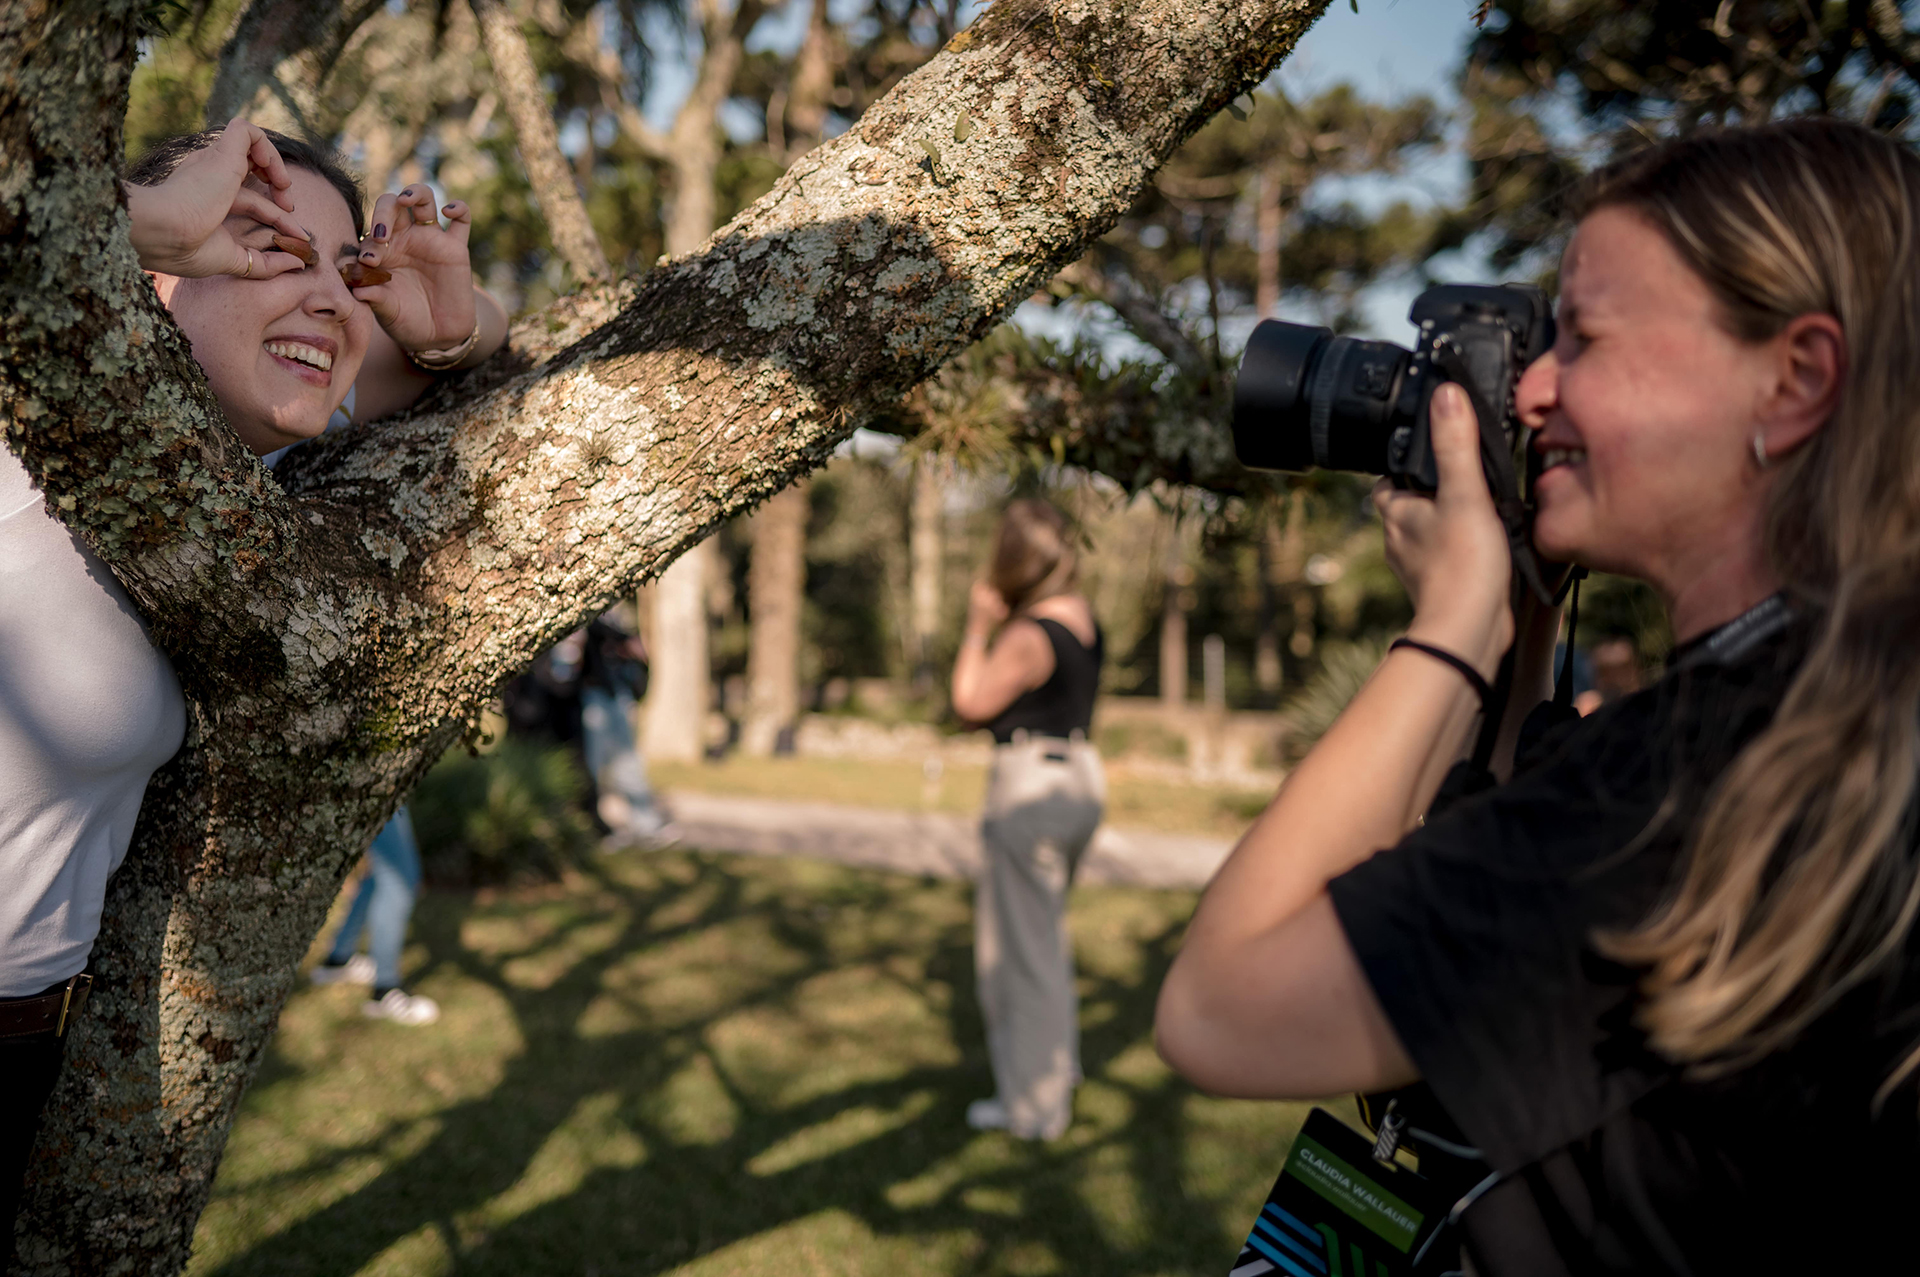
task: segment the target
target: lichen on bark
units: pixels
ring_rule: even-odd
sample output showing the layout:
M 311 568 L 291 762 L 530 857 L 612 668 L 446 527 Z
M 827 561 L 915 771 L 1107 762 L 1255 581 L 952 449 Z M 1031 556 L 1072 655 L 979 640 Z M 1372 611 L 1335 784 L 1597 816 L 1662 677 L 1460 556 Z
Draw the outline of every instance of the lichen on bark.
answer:
M 113 174 L 144 0 L 28 1 L 0 8 L 0 420 L 49 502 L 112 566 L 175 664 L 191 702 L 188 743 L 152 782 L 127 863 L 113 881 L 95 960 L 100 989 L 70 1042 L 16 1238 L 21 1272 L 168 1273 L 182 1266 L 233 1115 L 305 952 L 347 867 L 418 776 L 460 734 L 481 698 L 543 648 L 718 526 L 826 459 L 835 444 L 996 324 L 1128 209 L 1158 164 L 1214 111 L 1261 79 L 1324 6 L 1315 0 L 1006 0 L 702 246 L 637 279 L 597 286 L 517 325 L 510 353 L 443 386 L 406 418 L 327 435 L 269 477 L 221 419 L 185 344 L 136 267 Z M 953 141 L 957 111 L 974 127 Z

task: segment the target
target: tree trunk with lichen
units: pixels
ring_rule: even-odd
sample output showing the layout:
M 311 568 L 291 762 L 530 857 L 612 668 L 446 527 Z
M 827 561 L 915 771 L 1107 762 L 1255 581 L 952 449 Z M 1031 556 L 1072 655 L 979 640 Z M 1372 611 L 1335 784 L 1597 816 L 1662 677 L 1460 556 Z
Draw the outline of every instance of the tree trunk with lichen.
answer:
M 190 705 L 187 743 L 151 782 L 129 857 L 112 883 L 94 961 L 100 988 L 69 1039 L 66 1070 L 47 1114 L 15 1242 L 27 1273 L 169 1273 L 181 1268 L 238 1103 L 340 880 L 382 822 L 503 677 L 717 528 L 825 459 L 833 446 L 982 334 L 1127 211 L 1155 167 L 1208 116 L 1266 75 L 1320 10 L 1323 0 L 1003 0 L 841 136 L 809 153 L 763 198 L 705 244 L 648 274 L 566 298 L 515 328 L 512 351 L 438 389 L 406 418 L 316 439 L 269 476 L 224 423 L 185 342 L 137 268 L 115 173 L 144 0 L 27 1 L 0 9 L 0 422 L 50 503 L 114 570 L 172 660 Z

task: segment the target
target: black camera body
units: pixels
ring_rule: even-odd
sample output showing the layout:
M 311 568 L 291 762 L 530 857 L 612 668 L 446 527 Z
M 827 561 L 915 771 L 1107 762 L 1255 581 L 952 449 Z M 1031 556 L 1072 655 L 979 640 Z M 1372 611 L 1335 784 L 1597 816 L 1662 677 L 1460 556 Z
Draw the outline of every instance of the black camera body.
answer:
M 1433 389 L 1446 380 L 1465 386 L 1481 418 L 1483 462 L 1494 489 L 1495 500 L 1520 500 L 1511 466 L 1523 433 L 1515 415 L 1513 392 L 1522 371 L 1554 345 L 1554 323 L 1546 293 L 1534 286 L 1446 284 L 1426 289 L 1413 303 L 1409 317 L 1419 330 L 1413 351 L 1388 342 L 1335 336 L 1330 329 L 1268 320 L 1257 325 L 1243 356 L 1234 398 L 1233 429 L 1237 458 L 1251 468 L 1286 471 L 1322 468 L 1385 475 L 1400 486 L 1431 494 L 1439 485 L 1427 414 Z M 1493 456 L 1496 438 L 1504 441 L 1504 459 Z

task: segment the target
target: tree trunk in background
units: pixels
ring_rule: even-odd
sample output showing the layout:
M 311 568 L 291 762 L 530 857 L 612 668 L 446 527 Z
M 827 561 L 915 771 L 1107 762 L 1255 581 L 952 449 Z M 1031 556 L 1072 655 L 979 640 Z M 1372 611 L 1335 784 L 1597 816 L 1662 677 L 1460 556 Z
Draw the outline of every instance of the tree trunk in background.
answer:
M 748 703 L 741 739 L 742 752 L 755 758 L 791 751 L 792 733 L 800 711 L 798 671 L 806 569 L 805 548 L 809 506 L 807 482 L 802 479 L 770 499 L 753 517 L 749 581 L 750 647 L 748 659 Z
M 480 29 L 499 92 L 514 127 L 517 147 L 528 173 L 542 216 L 556 249 L 580 283 L 607 279 L 612 275 L 609 263 L 593 229 L 570 166 L 559 146 L 553 115 L 524 34 L 503 0 L 468 0 Z
M 806 529 L 809 507 L 804 480 L 768 501 L 750 523 L 748 702 L 741 738 L 742 749 L 748 756 L 763 757 L 790 750 L 800 708 L 799 668 L 800 628 L 804 605 Z M 788 163 L 820 143 L 834 76 L 826 0 L 814 0 L 808 30 L 795 61 L 782 131 L 786 141 L 781 158 Z
M 1285 521 L 1270 519 L 1266 525 L 1262 557 L 1267 569 L 1266 585 L 1275 602 L 1273 621 L 1276 628 L 1284 626 L 1289 634 L 1288 649 L 1296 658 L 1307 659 L 1313 652 L 1313 622 L 1317 601 L 1305 578 L 1306 544 L 1305 540 L 1306 518 L 1305 495 L 1295 490 L 1287 498 Z
M 1277 317 L 1280 297 L 1280 254 L 1282 230 L 1282 183 L 1280 166 L 1276 163 L 1259 175 L 1256 224 L 1256 314 L 1263 319 Z
M 643 706 L 643 750 L 649 758 L 665 761 L 697 761 L 705 755 L 707 718 L 712 706 L 707 585 L 713 551 L 712 541 L 704 539 L 669 566 L 660 576 L 651 592 L 650 665 L 648 689 Z
M 1168 537 L 1163 571 L 1163 610 L 1160 638 L 1160 690 L 1162 703 L 1169 708 L 1179 708 L 1186 704 L 1189 666 L 1187 614 L 1192 605 L 1191 589 L 1194 573 L 1186 561 L 1184 531 L 1177 517 L 1168 514 L 1166 520 Z
M 245 115 L 254 123 L 297 137 L 330 138 L 337 122 L 326 118 L 320 95 L 326 77 L 356 31 L 385 6 L 385 0 L 255 0 L 240 16 L 222 49 L 204 116 L 208 128 L 222 127 L 234 116 Z
M 1304 494 L 1296 490 L 1284 496 L 1285 515 L 1270 507 L 1258 549 L 1262 575 L 1262 615 L 1256 650 L 1256 680 L 1262 691 L 1279 692 L 1284 679 L 1279 649 L 1282 629 L 1290 636 L 1288 646 L 1297 658 L 1311 655 L 1313 597 L 1304 580 L 1306 511 Z M 1302 614 L 1302 599 L 1307 610 Z
M 1182 588 L 1176 585 L 1174 576 L 1169 576 L 1160 634 L 1160 682 L 1162 703 L 1170 708 L 1179 708 L 1186 703 L 1189 666 L 1186 611 L 1181 605 Z
M 943 537 L 944 509 L 943 461 L 931 454 L 922 454 L 915 463 L 910 512 L 910 591 L 914 689 L 918 696 L 932 695 L 941 684 L 933 664 L 942 620 L 941 598 L 945 563 Z
M 1257 690 L 1266 695 L 1276 695 L 1282 691 L 1284 684 L 1284 672 L 1278 632 L 1280 603 L 1280 592 L 1275 583 L 1276 576 L 1271 525 L 1273 516 L 1270 511 L 1267 525 L 1257 545 L 1257 556 L 1260 574 L 1260 609 L 1254 656 L 1254 679 Z
M 796 56 L 786 112 L 785 129 L 785 159 L 788 164 L 823 141 L 826 117 L 835 77 L 834 51 L 835 43 L 829 17 L 827 0 L 813 0 L 807 33 Z
M 585 289 L 516 324 L 510 351 L 438 387 L 406 416 L 313 439 L 269 476 L 232 431 L 127 243 L 119 169 L 128 92 L 151 0 L 96 0 L 0 10 L 0 425 L 52 509 L 102 557 L 172 662 L 189 706 L 186 744 L 150 783 L 126 862 L 110 883 L 93 964 L 100 983 L 66 1043 L 66 1068 L 47 1110 L 15 1239 L 18 1272 L 168 1276 L 183 1266 L 235 1112 L 343 876 L 423 772 L 473 725 L 494 688 L 554 641 L 831 454 L 834 447 L 995 325 L 1133 207 L 1153 172 L 1208 117 L 1265 77 L 1324 6 L 1315 0 L 1085 0 L 1040 23 L 1024 0 L 994 6 L 834 140 L 814 150 L 711 244 L 634 280 Z M 942 138 L 940 175 L 929 174 L 921 138 Z M 975 124 L 965 144 L 949 141 L 959 111 Z
M 721 8 L 720 0 L 701 0 L 699 13 L 705 42 L 695 83 L 666 137 L 658 142 L 671 169 L 673 191 L 664 234 L 667 257 L 676 258 L 693 252 L 713 233 L 716 216 L 715 174 L 722 150 L 717 113 L 729 94 L 742 57 L 745 36 L 764 8 L 757 0 L 742 0 L 731 14 Z M 662 575 L 655 597 L 653 673 L 643 712 L 645 749 L 654 758 L 680 760 L 701 758 L 705 753 L 706 717 L 712 704 L 710 638 L 704 602 L 709 573 L 715 569 L 713 550 L 703 546 L 698 553 L 687 553 Z

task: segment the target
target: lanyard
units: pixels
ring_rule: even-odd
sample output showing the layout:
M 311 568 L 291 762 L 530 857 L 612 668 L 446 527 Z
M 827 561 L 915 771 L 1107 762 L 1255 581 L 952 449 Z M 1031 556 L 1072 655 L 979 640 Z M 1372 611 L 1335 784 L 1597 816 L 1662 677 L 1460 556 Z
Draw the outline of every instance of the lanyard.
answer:
M 1795 613 L 1782 594 L 1776 593 L 1704 636 L 1691 641 L 1677 660 L 1670 663 L 1669 672 L 1708 664 L 1727 665 L 1743 659 L 1762 643 L 1785 629 L 1794 619 Z

